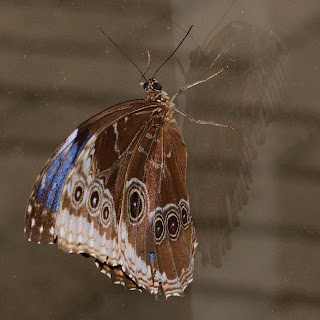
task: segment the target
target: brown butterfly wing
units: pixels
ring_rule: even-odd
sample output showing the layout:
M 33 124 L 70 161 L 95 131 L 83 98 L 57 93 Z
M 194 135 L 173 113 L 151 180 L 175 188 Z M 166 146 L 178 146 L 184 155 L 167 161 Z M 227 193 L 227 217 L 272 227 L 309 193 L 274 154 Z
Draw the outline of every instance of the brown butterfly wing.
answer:
M 118 235 L 118 225 L 120 217 L 124 178 L 131 155 L 130 151 L 142 132 L 153 116 L 154 105 L 146 109 L 137 110 L 121 117 L 110 123 L 94 135 L 84 149 L 67 179 L 62 193 L 60 209 L 57 214 L 55 229 L 55 234 L 60 248 L 69 253 L 84 253 L 97 258 L 100 262 L 113 266 L 119 265 Z
M 119 242 L 121 251 L 121 265 L 126 274 L 134 280 L 138 286 L 144 287 L 154 294 L 163 290 L 166 296 L 177 295 L 183 295 L 184 290 L 193 277 L 194 252 L 196 245 L 195 233 L 191 219 L 186 186 L 186 150 L 178 128 L 174 121 L 170 122 L 164 121 L 162 117 L 154 119 L 153 124 L 144 131 L 141 138 L 132 151 L 132 156 L 128 165 L 126 176 L 125 192 L 123 198 L 123 207 L 120 222 Z
M 72 170 L 76 165 L 76 163 L 83 152 L 85 147 L 92 144 L 99 132 L 110 125 L 118 119 L 124 118 L 126 116 L 137 110 L 145 107 L 145 100 L 132 100 L 109 108 L 94 116 L 83 123 L 75 130 L 71 134 L 56 150 L 47 162 L 41 171 L 35 183 L 30 197 L 28 203 L 25 218 L 25 237 L 29 240 L 34 242 L 46 244 L 54 242 L 56 217 L 60 207 L 61 194 L 67 178 Z

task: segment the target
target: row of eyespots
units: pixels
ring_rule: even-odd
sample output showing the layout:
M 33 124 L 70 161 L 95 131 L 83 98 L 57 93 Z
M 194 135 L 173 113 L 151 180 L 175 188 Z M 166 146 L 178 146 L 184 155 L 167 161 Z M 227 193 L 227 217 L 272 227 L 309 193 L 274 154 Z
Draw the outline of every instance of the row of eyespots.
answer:
M 179 209 L 177 206 L 173 206 L 173 208 L 169 210 L 166 216 L 165 223 L 161 214 L 156 215 L 154 222 L 154 230 L 156 242 L 159 243 L 162 241 L 165 236 L 165 231 L 168 230 L 169 235 L 170 239 L 174 240 L 178 237 L 180 229 L 180 224 L 182 223 L 183 228 L 187 228 L 189 223 L 189 210 L 187 205 L 185 201 L 181 200 L 179 205 Z M 144 194 L 137 185 L 136 185 L 129 189 L 127 198 L 128 204 L 128 213 L 131 223 L 135 224 L 139 222 L 142 218 L 145 210 L 145 201 Z M 177 212 L 179 210 L 180 216 Z
M 128 210 L 130 219 L 132 223 L 138 222 L 141 220 L 143 212 L 144 212 L 144 200 L 143 193 L 136 187 L 132 187 L 134 188 L 131 188 L 128 194 Z M 189 221 L 188 214 L 188 206 L 182 203 L 179 207 L 180 207 L 182 223 L 185 227 L 187 225 Z
M 100 220 L 103 226 L 106 226 L 109 220 L 111 214 L 112 208 L 112 204 L 108 199 L 102 199 L 102 193 L 100 187 L 95 184 L 90 190 L 88 194 L 89 195 L 86 200 L 87 206 L 89 210 L 89 214 L 92 216 L 97 216 L 100 212 Z M 82 181 L 78 181 L 75 185 L 72 198 L 73 203 L 76 208 L 78 208 L 82 205 L 84 198 L 85 193 L 85 189 L 84 185 Z M 105 201 L 101 206 L 103 200 Z
M 168 231 L 169 236 L 171 240 L 177 239 L 179 234 L 180 228 L 180 217 L 174 209 L 170 209 L 167 214 L 165 220 L 161 214 L 156 215 L 154 222 L 154 230 L 156 243 L 161 243 L 165 236 L 166 230 Z M 179 209 L 183 228 L 186 229 L 189 223 L 189 212 L 188 207 L 183 204 L 179 206 Z
M 189 215 L 190 217 L 188 206 L 185 200 L 181 200 L 178 207 L 173 204 L 173 208 L 169 209 L 166 217 L 166 221 L 165 223 L 161 215 L 156 215 L 154 222 L 154 229 L 156 242 L 160 243 L 165 236 L 166 229 L 168 230 L 169 236 L 172 240 L 177 239 L 180 229 L 181 221 L 183 228 L 187 228 L 189 223 Z M 96 216 L 100 213 L 100 217 L 101 223 L 105 226 L 107 225 L 112 209 L 112 204 L 107 198 L 102 200 L 102 193 L 99 185 L 95 185 L 89 191 L 89 195 L 86 200 L 88 211 L 91 216 Z M 137 223 L 142 219 L 145 208 L 144 192 L 140 190 L 139 186 L 134 186 L 129 190 L 127 199 L 128 201 L 128 210 L 130 221 L 133 223 Z M 78 181 L 75 185 L 72 200 L 76 208 L 79 208 L 82 204 L 85 194 L 85 188 L 82 181 Z M 179 208 L 180 215 L 178 215 L 177 210 Z M 103 205 L 101 206 L 102 201 L 104 201 Z

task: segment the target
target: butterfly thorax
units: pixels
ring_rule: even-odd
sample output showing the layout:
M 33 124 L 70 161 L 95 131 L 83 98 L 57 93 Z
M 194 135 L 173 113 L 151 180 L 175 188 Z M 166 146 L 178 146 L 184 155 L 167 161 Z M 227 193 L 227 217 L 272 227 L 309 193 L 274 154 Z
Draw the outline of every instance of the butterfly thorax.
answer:
M 173 114 L 175 106 L 175 105 L 169 96 L 166 92 L 162 90 L 162 88 L 161 84 L 154 79 L 149 79 L 149 81 L 145 82 L 143 86 L 146 92 L 146 101 L 155 102 L 157 102 L 161 104 L 160 110 L 158 111 L 165 111 L 165 119 L 171 121 L 172 119 Z

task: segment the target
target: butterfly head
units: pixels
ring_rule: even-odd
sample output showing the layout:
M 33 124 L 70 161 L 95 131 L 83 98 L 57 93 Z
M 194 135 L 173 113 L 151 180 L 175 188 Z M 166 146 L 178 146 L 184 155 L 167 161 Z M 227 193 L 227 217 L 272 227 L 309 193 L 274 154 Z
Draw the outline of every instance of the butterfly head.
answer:
M 143 86 L 144 90 L 148 91 L 153 90 L 151 91 L 159 92 L 159 94 L 162 90 L 162 86 L 157 80 L 153 79 L 149 79 L 148 81 L 143 84 Z
M 162 90 L 162 86 L 156 79 L 152 78 L 150 79 L 144 83 L 141 84 L 146 92 L 146 100 L 153 101 L 165 101 L 169 100 L 168 94 L 164 91 Z

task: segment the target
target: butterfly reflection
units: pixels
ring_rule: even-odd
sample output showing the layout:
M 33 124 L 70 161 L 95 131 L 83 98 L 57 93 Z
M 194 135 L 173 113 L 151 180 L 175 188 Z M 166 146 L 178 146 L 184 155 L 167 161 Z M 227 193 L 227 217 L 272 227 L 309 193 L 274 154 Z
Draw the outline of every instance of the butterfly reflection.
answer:
M 187 105 L 186 112 L 199 119 L 211 119 L 221 123 L 225 123 L 241 129 L 238 135 L 234 135 L 228 130 L 206 126 L 199 128 L 188 121 L 184 122 L 184 134 L 188 149 L 189 173 L 188 182 L 190 186 L 190 200 L 194 214 L 196 227 L 198 231 L 199 246 L 203 265 L 209 263 L 219 267 L 222 263 L 221 257 L 225 254 L 226 250 L 231 248 L 231 230 L 239 224 L 239 211 L 248 201 L 249 186 L 252 181 L 252 170 L 253 162 L 257 155 L 257 147 L 264 142 L 266 127 L 273 119 L 278 109 L 285 84 L 286 76 L 287 51 L 281 42 L 272 32 L 258 30 L 243 22 L 233 22 L 225 27 L 202 47 L 190 53 L 191 65 L 187 75 L 187 83 L 203 77 L 227 65 L 228 69 L 219 75 L 214 81 L 205 83 L 193 90 L 187 92 Z

